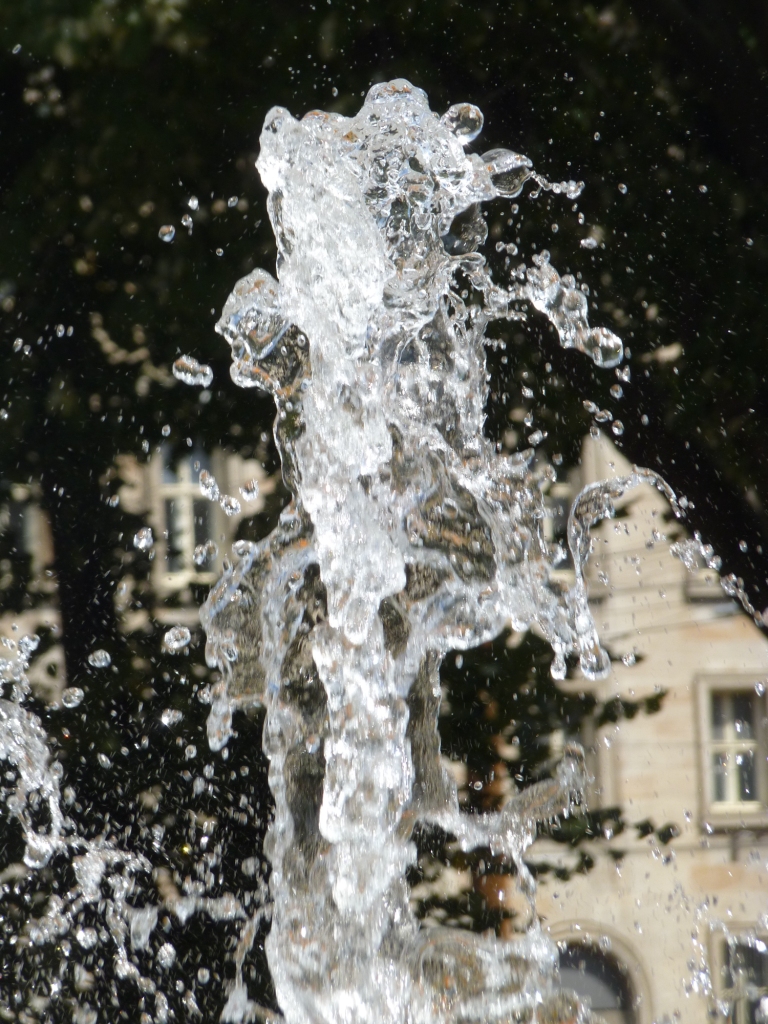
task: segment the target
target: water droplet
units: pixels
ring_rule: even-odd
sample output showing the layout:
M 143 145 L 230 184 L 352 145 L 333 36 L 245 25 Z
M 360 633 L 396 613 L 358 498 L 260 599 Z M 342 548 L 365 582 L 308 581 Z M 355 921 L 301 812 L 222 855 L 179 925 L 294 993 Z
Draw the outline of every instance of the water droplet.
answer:
M 97 759 L 100 765 L 105 769 L 111 768 L 112 764 L 110 759 L 105 753 L 101 752 L 97 754 Z
M 257 500 L 259 494 L 260 488 L 258 479 L 252 478 L 239 488 L 240 493 L 244 500 L 248 502 Z
M 580 240 L 580 247 L 587 249 L 593 249 L 597 248 L 598 244 L 597 240 L 594 237 L 590 236 Z
M 479 108 L 469 103 L 460 103 L 450 107 L 443 116 L 442 121 L 448 129 L 453 134 L 461 141 L 462 145 L 468 145 L 480 134 L 484 121 L 483 115 Z
M 119 494 L 115 494 L 108 497 L 106 500 L 107 505 L 112 508 L 118 507 L 120 503 L 120 498 Z
M 18 43 L 13 46 L 12 51 L 13 54 L 16 55 L 21 51 L 21 44 L 18 44 Z
M 79 927 L 75 933 L 75 938 L 83 949 L 91 949 L 95 947 L 98 940 L 98 936 L 96 930 L 91 927 Z
M 739 549 L 742 553 L 746 553 L 748 550 L 748 545 L 746 541 L 744 540 L 740 540 L 739 543 Z
M 171 429 L 170 425 L 165 424 L 161 429 L 162 437 L 167 437 L 171 434 Z
M 160 948 L 157 953 L 156 959 L 160 967 L 164 969 L 170 969 L 176 958 L 176 951 L 173 945 L 169 943 L 164 943 Z
M 218 501 L 220 492 L 215 477 L 208 470 L 202 470 L 199 475 L 199 485 L 201 494 L 205 497 L 212 501 Z
M 203 985 L 207 984 L 210 979 L 210 971 L 204 967 L 200 967 L 197 972 L 197 979 L 199 983 Z
M 193 195 L 188 200 L 188 207 L 194 211 L 199 208 L 199 201 L 197 197 Z
M 754 689 L 757 696 L 762 697 L 766 691 L 766 686 L 764 681 L 760 681 L 755 683 Z
M 615 436 L 619 436 L 623 435 L 625 429 L 623 423 L 619 420 L 615 420 L 612 424 L 611 428 Z
M 630 667 L 636 664 L 636 654 L 633 652 L 629 652 L 624 654 L 621 659 L 623 664 L 627 667 Z
M 172 652 L 180 651 L 189 645 L 191 641 L 191 631 L 185 626 L 174 626 L 165 633 L 164 638 L 164 645 Z
M 231 196 L 227 202 L 227 206 L 230 208 L 237 206 L 238 200 L 238 196 Z
M 172 371 L 175 378 L 188 385 L 196 386 L 209 387 L 213 380 L 213 372 L 210 366 L 200 363 L 192 356 L 184 355 L 175 360 Z
M 699 186 L 699 191 L 704 194 L 708 192 L 708 189 L 706 185 L 702 184 L 700 185 Z
M 57 324 L 55 330 L 56 336 L 60 338 L 64 336 L 66 328 L 64 324 Z
M 17 337 L 13 344 L 13 351 L 16 352 L 20 351 L 23 345 L 23 340 L 21 337 Z
M 215 543 L 209 540 L 203 544 L 197 545 L 194 550 L 193 555 L 193 562 L 198 567 L 204 565 L 206 561 L 214 559 L 218 553 L 218 549 Z
M 216 255 L 219 256 L 223 256 L 224 252 L 223 248 L 217 248 L 216 251 Z
M 168 224 L 161 226 L 158 232 L 158 237 L 164 242 L 168 243 L 172 242 L 175 236 L 175 226 Z
M 151 527 L 141 527 L 134 536 L 133 543 L 134 547 L 141 551 L 147 551 L 152 548 L 154 541 L 153 532 Z
M 551 225 L 551 232 L 555 234 L 559 232 L 559 226 L 556 222 Z
M 84 691 L 79 687 L 69 687 L 64 690 L 61 697 L 62 703 L 66 708 L 75 708 L 81 703 L 84 698 Z
M 233 516 L 239 514 L 241 510 L 241 505 L 237 498 L 234 497 L 227 494 L 220 495 L 219 504 L 227 516 Z
M 110 666 L 112 660 L 110 655 L 105 649 L 94 649 L 88 656 L 88 662 L 92 667 L 101 668 L 105 668 Z
M 338 96 L 339 92 L 338 93 L 338 88 L 334 86 L 331 90 L 332 95 L 334 98 Z
M 618 189 L 621 194 L 627 194 L 628 190 L 627 186 L 625 184 L 621 183 L 618 185 Z
M 193 744 L 189 744 L 185 749 L 185 759 L 190 760 L 197 756 L 197 747 Z
M 180 710 L 168 708 L 161 713 L 160 719 L 163 725 L 167 727 L 171 727 L 177 724 L 182 720 L 183 716 L 182 712 Z
M 457 654 L 455 658 L 455 665 L 457 669 L 462 669 L 464 661 L 462 654 Z
M 595 141 L 600 141 L 601 137 L 600 132 L 595 132 L 593 137 Z
M 610 389 L 610 395 L 616 400 L 620 400 L 623 396 L 623 390 L 621 386 L 615 383 Z

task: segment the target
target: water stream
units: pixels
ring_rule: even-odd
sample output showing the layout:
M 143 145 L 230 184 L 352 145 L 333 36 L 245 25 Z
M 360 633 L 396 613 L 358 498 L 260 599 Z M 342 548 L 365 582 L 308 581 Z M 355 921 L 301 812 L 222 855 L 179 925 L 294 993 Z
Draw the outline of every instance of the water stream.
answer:
M 611 667 L 592 620 L 584 577 L 592 529 L 629 487 L 651 483 L 681 512 L 670 487 L 648 470 L 584 489 L 571 508 L 567 540 L 576 580 L 565 594 L 549 580 L 567 551 L 545 539 L 542 479 L 553 480 L 555 468 L 535 464 L 538 435 L 519 454 L 503 455 L 483 434 L 488 388 L 485 349 L 488 323 L 544 316 L 553 324 L 561 345 L 579 350 L 601 367 L 618 366 L 623 344 L 610 330 L 588 325 L 586 294 L 571 275 L 560 275 L 543 250 L 527 265 L 510 260 L 504 281 L 494 281 L 480 249 L 488 235 L 481 204 L 544 189 L 573 201 L 583 186 L 575 181 L 551 183 L 535 172 L 527 158 L 507 150 L 468 153 L 484 122 L 477 107 L 460 103 L 438 117 L 422 91 L 401 80 L 375 86 L 354 118 L 314 111 L 297 120 L 280 107 L 266 116 L 257 168 L 269 192 L 268 208 L 278 245 L 277 278 L 257 269 L 237 284 L 216 327 L 231 347 L 233 381 L 270 392 L 276 403 L 275 435 L 292 501 L 266 540 L 234 544 L 234 563 L 213 588 L 201 612 L 208 664 L 221 675 L 213 690 L 207 737 L 212 752 L 226 748 L 236 707 L 265 707 L 263 740 L 275 810 L 265 845 L 272 876 L 256 903 L 167 886 L 162 900 L 136 905 L 137 881 L 153 864 L 108 838 L 85 840 L 63 808 L 60 766 L 49 754 L 43 725 L 26 707 L 25 668 L 35 643 L 10 644 L 0 665 L 0 757 L 11 766 L 3 811 L 20 821 L 26 840 L 25 866 L 33 873 L 63 854 L 74 867 L 75 884 L 17 927 L 20 941 L 56 949 L 44 988 L 45 1007 L 75 989 L 72 1020 L 109 1020 L 78 988 L 77 951 L 102 950 L 142 996 L 143 1021 L 170 1019 L 162 971 L 175 956 L 172 944 L 157 942 L 141 970 L 136 951 L 147 950 L 161 910 L 183 923 L 195 912 L 238 924 L 234 979 L 221 999 L 223 1021 L 263 1019 L 242 972 L 257 929 L 271 912 L 267 954 L 279 1007 L 290 1024 L 481 1021 L 590 1021 L 589 1011 L 558 986 L 557 951 L 532 914 L 529 929 L 511 941 L 419 924 L 410 908 L 406 872 L 415 859 L 413 828 L 423 822 L 450 834 L 462 849 L 488 848 L 515 868 L 517 883 L 533 909 L 534 882 L 523 860 L 540 824 L 579 811 L 587 775 L 581 748 L 569 745 L 552 778 L 517 793 L 498 813 L 471 816 L 459 810 L 455 785 L 441 760 L 437 725 L 440 663 L 447 651 L 474 648 L 506 629 L 537 629 L 553 647 L 552 675 L 562 679 L 570 656 L 588 679 L 603 677 Z M 188 358 L 182 368 L 193 385 L 204 368 Z M 103 922 L 86 933 L 82 920 L 90 906 Z

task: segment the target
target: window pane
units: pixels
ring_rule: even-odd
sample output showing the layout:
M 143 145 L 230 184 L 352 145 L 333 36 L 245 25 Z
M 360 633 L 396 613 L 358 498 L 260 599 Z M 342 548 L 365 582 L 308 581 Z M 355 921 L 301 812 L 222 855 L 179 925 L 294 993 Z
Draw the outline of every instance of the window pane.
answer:
M 755 735 L 754 721 L 755 713 L 753 694 L 747 693 L 737 693 L 732 696 L 733 706 L 734 728 L 736 736 L 740 739 L 752 739 Z
M 715 802 L 725 802 L 727 798 L 727 755 L 724 753 L 715 753 L 712 757 L 712 768 L 713 798 Z
M 711 707 L 712 713 L 712 737 L 715 739 L 724 739 L 726 724 L 729 716 L 729 707 L 730 701 L 727 695 L 720 693 L 712 694 L 712 703 Z
M 161 448 L 162 468 L 162 479 L 163 483 L 174 483 L 178 482 L 177 468 L 172 459 L 171 450 L 171 446 L 167 444 L 163 444 Z
M 738 773 L 739 795 L 739 799 L 743 801 L 755 801 L 757 797 L 755 786 L 755 762 L 754 751 L 744 751 L 736 754 L 735 759 Z
M 173 572 L 182 571 L 184 567 L 183 548 L 183 523 L 181 519 L 181 507 L 179 502 L 170 499 L 164 502 L 167 537 L 167 561 L 169 570 Z

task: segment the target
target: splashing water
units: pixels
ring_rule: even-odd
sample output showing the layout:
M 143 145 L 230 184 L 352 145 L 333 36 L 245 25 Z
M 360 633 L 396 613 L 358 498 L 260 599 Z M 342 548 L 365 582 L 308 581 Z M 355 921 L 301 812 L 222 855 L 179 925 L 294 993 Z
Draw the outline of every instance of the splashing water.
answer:
M 156 936 L 162 911 L 184 925 L 194 912 L 239 923 L 233 977 L 220 1020 L 238 1022 L 270 1016 L 250 999 L 243 966 L 264 920 L 273 913 L 267 952 L 278 1001 L 289 1023 L 590 1021 L 574 995 L 558 989 L 557 952 L 533 913 L 534 881 L 523 860 L 540 823 L 568 815 L 582 804 L 586 773 L 582 749 L 569 745 L 552 778 L 514 795 L 498 814 L 462 815 L 454 783 L 441 762 L 437 724 L 440 662 L 448 650 L 464 650 L 494 638 L 510 623 L 517 631 L 536 625 L 554 649 L 552 675 L 562 679 L 570 655 L 590 680 L 610 671 L 588 605 L 584 573 L 593 528 L 629 488 L 651 483 L 683 514 L 670 488 L 647 469 L 583 489 L 570 512 L 567 541 L 575 569 L 575 585 L 565 594 L 548 580 L 566 552 L 543 538 L 545 511 L 531 451 L 502 457 L 483 435 L 487 385 L 484 345 L 488 323 L 542 314 L 553 324 L 562 347 L 578 349 L 604 368 L 618 365 L 624 351 L 616 334 L 587 322 L 587 299 L 572 276 L 558 274 L 545 251 L 511 269 L 504 285 L 494 282 L 479 249 L 488 234 L 480 203 L 519 196 L 526 185 L 574 199 L 582 184 L 546 181 L 522 155 L 498 149 L 479 157 L 464 150 L 482 131 L 482 113 L 469 103 L 453 106 L 442 118 L 430 111 L 425 94 L 402 80 L 375 86 L 354 118 L 314 111 L 299 121 L 279 107 L 266 117 L 258 163 L 278 244 L 278 279 L 257 269 L 237 284 L 216 327 L 231 346 L 233 381 L 272 393 L 277 407 L 275 434 L 292 500 L 272 534 L 259 544 L 241 541 L 201 611 L 208 663 L 222 675 L 207 693 L 209 747 L 226 755 L 234 708 L 261 705 L 266 709 L 263 739 L 276 811 L 264 848 L 271 862 L 270 894 L 257 883 L 246 902 L 190 885 L 181 894 L 161 867 L 154 870 L 158 901 L 137 901 L 138 879 L 153 870 L 147 856 L 127 852 L 107 836 L 85 840 L 62 810 L 61 766 L 51 758 L 42 722 L 24 706 L 33 638 L 12 644 L 0 662 L 0 758 L 13 768 L 5 809 L 24 831 L 26 871 L 39 872 L 57 856 L 70 858 L 77 883 L 24 925 L 25 942 L 57 945 L 63 964 L 75 947 L 94 956 L 111 946 L 115 977 L 135 984 L 161 1024 L 171 1016 L 164 985 L 178 959 L 174 944 Z M 465 851 L 482 846 L 508 862 L 531 909 L 528 931 L 509 941 L 417 924 L 404 875 L 416 856 L 411 834 L 419 821 L 443 828 Z M 177 380 L 208 387 L 212 370 L 184 355 L 173 366 Z M 200 492 L 235 515 L 240 506 L 203 470 Z M 675 551 L 687 566 L 715 556 L 697 540 Z M 191 631 L 178 625 L 164 635 L 169 651 L 186 651 Z M 96 1014 L 79 995 L 71 1019 L 96 1021 Z M 159 718 L 166 731 L 182 723 L 182 711 L 168 707 Z M 191 987 L 181 999 L 189 1020 L 202 1017 Z M 194 549 L 198 567 L 218 555 L 211 541 Z M 66 709 L 78 708 L 85 694 L 74 686 L 61 696 Z M 87 970 L 73 960 L 76 991 L 87 992 Z M 111 656 L 99 648 L 88 658 L 93 667 L 109 667 Z M 137 534 L 137 549 L 152 547 L 149 530 Z M 254 481 L 240 489 L 246 502 L 258 494 Z M 192 792 L 200 793 L 210 775 L 207 766 Z M 201 966 L 197 981 L 207 985 L 211 972 Z
M 578 182 L 549 183 L 520 155 L 504 150 L 469 156 L 464 148 L 482 128 L 482 113 L 470 103 L 454 106 L 441 118 L 429 110 L 426 95 L 403 80 L 373 87 L 355 118 L 313 111 L 297 122 L 284 108 L 273 108 L 265 121 L 258 164 L 278 245 L 278 278 L 258 268 L 237 284 L 216 327 L 232 348 L 234 382 L 267 390 L 277 402 L 276 438 L 293 501 L 268 539 L 246 548 L 212 591 L 202 611 L 208 662 L 222 672 L 209 717 L 209 741 L 215 750 L 226 744 L 234 705 L 265 705 L 264 740 L 276 810 L 267 840 L 274 911 L 267 952 L 279 1003 L 289 1021 L 416 1021 L 575 1019 L 576 999 L 556 989 L 556 951 L 535 923 L 513 943 L 416 925 L 403 875 L 415 856 L 411 835 L 417 821 L 439 825 L 466 850 L 483 846 L 512 863 L 532 907 L 534 885 L 522 858 L 539 824 L 581 805 L 586 774 L 581 748 L 569 746 L 554 778 L 527 788 L 496 814 L 469 816 L 459 813 L 456 791 L 438 756 L 439 664 L 448 649 L 467 649 L 495 637 L 509 622 L 520 631 L 535 623 L 554 648 L 553 676 L 564 677 L 566 655 L 577 654 L 584 675 L 594 680 L 610 670 L 589 610 L 583 568 L 589 554 L 591 529 L 627 489 L 646 482 L 661 488 L 677 510 L 674 494 L 647 470 L 583 490 L 570 515 L 568 541 L 576 570 L 576 586 L 562 597 L 547 582 L 563 552 L 542 537 L 543 500 L 531 470 L 533 451 L 502 457 L 483 436 L 486 383 L 484 332 L 490 320 L 524 320 L 531 308 L 550 319 L 564 348 L 576 348 L 606 368 L 620 363 L 623 344 L 611 331 L 587 324 L 587 300 L 571 275 L 560 276 L 544 250 L 513 269 L 505 286 L 495 283 L 478 248 L 487 237 L 481 202 L 520 194 L 526 182 L 573 199 L 582 189 Z

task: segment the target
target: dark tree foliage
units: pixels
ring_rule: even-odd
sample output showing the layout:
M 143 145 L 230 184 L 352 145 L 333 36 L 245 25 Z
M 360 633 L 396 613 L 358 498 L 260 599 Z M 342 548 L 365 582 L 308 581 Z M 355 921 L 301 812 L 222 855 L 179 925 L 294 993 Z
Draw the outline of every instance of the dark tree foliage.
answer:
M 263 115 L 277 103 L 298 114 L 315 107 L 353 113 L 372 82 L 402 76 L 427 89 L 434 110 L 469 99 L 486 113 L 480 151 L 503 145 L 523 151 L 551 178 L 582 177 L 587 185 L 577 207 L 557 196 L 491 205 L 489 258 L 503 266 L 493 243 L 517 241 L 523 259 L 546 247 L 560 270 L 581 271 L 591 289 L 592 323 L 613 326 L 632 350 L 623 399 L 609 396 L 616 377 L 559 348 L 552 333 L 535 319 L 531 332 L 506 329 L 507 352 L 489 352 L 493 391 L 487 426 L 489 437 L 503 438 L 511 409 L 534 409 L 550 452 L 573 464 L 590 421 L 583 398 L 610 410 L 626 427 L 617 441 L 631 460 L 659 471 L 691 500 L 690 525 L 716 546 L 726 570 L 742 577 L 758 609 L 768 604 L 768 552 L 760 544 L 768 522 L 768 469 L 763 438 L 768 412 L 764 283 L 768 266 L 766 225 L 768 14 L 746 0 L 616 0 L 600 6 L 573 0 L 355 0 L 286 0 L 279 4 L 232 0 L 0 0 L 0 504 L 9 509 L 0 536 L 0 598 L 13 610 L 35 600 L 13 517 L 15 487 L 31 487 L 51 517 L 69 682 L 88 691 L 81 707 L 63 713 L 36 706 L 64 764 L 78 773 L 76 816 L 84 829 L 116 833 L 182 878 L 203 863 L 202 826 L 178 809 L 188 804 L 192 759 L 209 759 L 205 747 L 205 671 L 161 653 L 158 635 L 120 637 L 114 611 L 114 590 L 126 568 L 146 578 L 149 565 L 129 546 L 138 521 L 104 499 L 116 492 L 115 455 L 127 451 L 145 459 L 169 424 L 177 452 L 193 439 L 259 454 L 270 472 L 279 464 L 269 435 L 273 409 L 268 398 L 230 383 L 228 351 L 212 327 L 235 280 L 256 265 L 272 267 L 275 251 L 254 162 Z M 440 721 L 445 748 L 469 767 L 469 807 L 493 807 L 501 768 L 523 785 L 549 769 L 553 732 L 655 710 L 661 695 L 596 707 L 591 696 L 563 693 L 549 680 L 549 652 L 532 637 L 514 651 L 501 640 L 443 668 L 450 713 Z M 241 719 L 228 762 L 217 759 L 201 806 L 218 819 L 233 863 L 258 853 L 268 802 L 258 720 Z M 179 977 L 191 977 L 201 960 L 225 964 L 221 935 L 196 918 L 185 930 L 174 926 Z M 169 373 L 174 358 L 187 351 L 214 368 L 215 382 L 208 403 Z M 564 844 L 625 826 L 614 808 L 551 830 Z M 467 904 L 445 910 L 480 927 L 496 922 L 476 891 Z M 115 651 L 112 669 L 97 671 L 86 660 L 95 645 Z M 0 863 L 18 856 L 19 834 L 0 832 Z M 421 836 L 424 855 L 447 860 L 445 837 Z M 160 708 L 178 708 L 186 717 L 173 730 L 157 725 Z M 270 529 L 280 501 L 246 529 L 255 538 Z M 520 757 L 507 763 L 498 752 L 499 736 L 515 737 Z M 180 224 L 191 195 L 200 197 L 191 233 Z M 674 825 L 637 824 L 664 842 L 674 837 Z M 158 806 L 141 804 L 138 791 L 159 786 Z M 11 971 L 15 950 L 4 944 L 0 970 Z M 204 1020 L 219 1012 L 213 985 L 210 1008 L 200 996 Z M 177 227 L 171 245 L 157 237 L 165 223 Z M 594 250 L 579 247 L 588 233 L 600 243 Z

